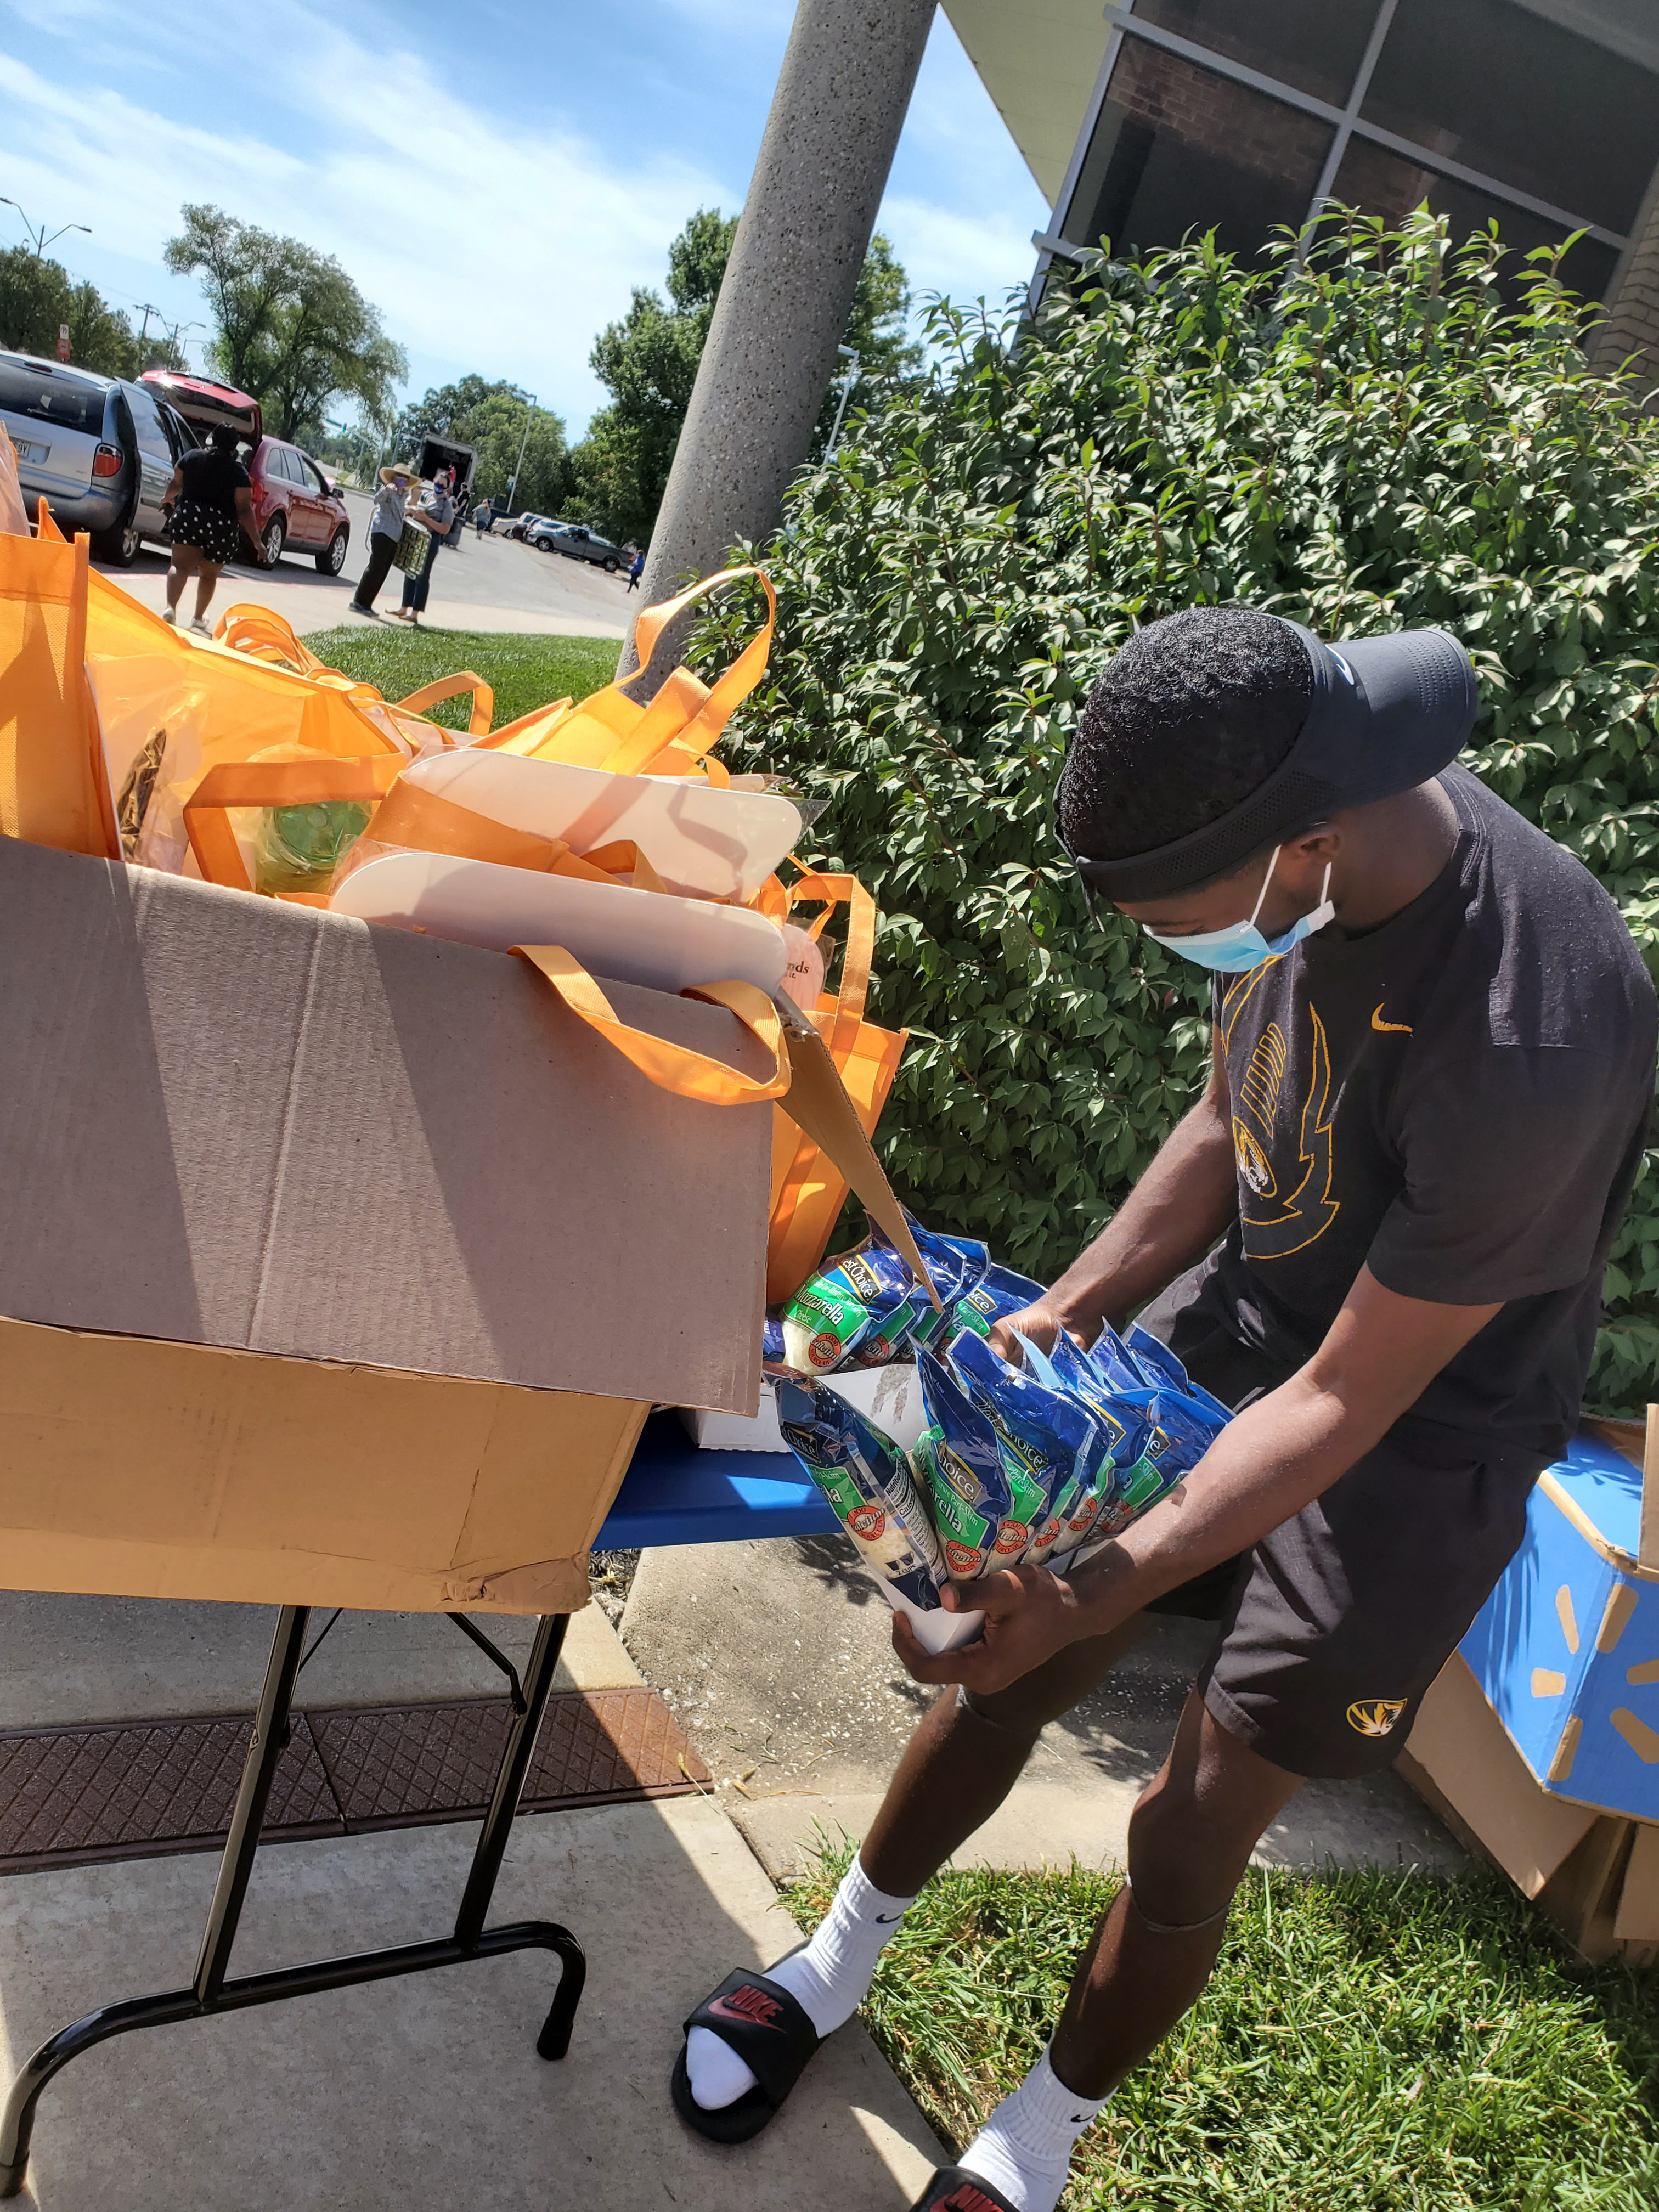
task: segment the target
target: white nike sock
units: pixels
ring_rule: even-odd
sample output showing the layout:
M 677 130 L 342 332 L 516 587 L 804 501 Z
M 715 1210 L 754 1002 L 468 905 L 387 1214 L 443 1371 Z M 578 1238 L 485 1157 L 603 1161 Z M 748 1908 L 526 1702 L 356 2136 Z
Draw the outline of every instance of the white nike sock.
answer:
M 767 1978 L 788 1990 L 802 2006 L 821 2039 L 850 2019 L 867 1992 L 879 1954 L 914 1899 L 890 1897 L 869 1882 L 856 1856 L 841 1884 L 830 1911 L 805 1948 L 766 1971 Z M 755 2076 L 737 2054 L 712 2030 L 693 2027 L 687 2038 L 687 2073 L 694 2100 L 705 2110 L 723 2109 L 756 2086 Z
M 1077 2139 L 1096 2118 L 1106 2099 L 1091 2100 L 1074 2094 L 1055 2076 L 1047 2049 L 1022 2085 L 997 2107 L 980 2133 L 962 2153 L 957 2163 L 965 2171 L 990 2184 L 1019 2212 L 1054 2212 L 1066 2185 L 1071 2154 Z

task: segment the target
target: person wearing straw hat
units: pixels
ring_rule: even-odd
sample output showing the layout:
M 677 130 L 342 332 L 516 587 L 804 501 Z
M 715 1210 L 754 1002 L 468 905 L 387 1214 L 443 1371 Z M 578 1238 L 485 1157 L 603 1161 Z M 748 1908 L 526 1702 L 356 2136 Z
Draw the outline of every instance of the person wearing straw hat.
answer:
M 455 503 L 449 487 L 453 480 L 453 471 L 444 471 L 424 489 L 418 504 L 405 519 L 427 532 L 431 541 L 426 561 L 417 574 L 405 574 L 400 607 L 393 611 L 395 617 L 415 627 L 428 602 L 431 574 L 438 551 L 454 520 Z
M 369 617 L 375 615 L 374 602 L 393 563 L 403 533 L 409 487 L 416 479 L 412 468 L 400 461 L 380 471 L 369 537 L 368 555 L 362 577 L 348 605 L 349 611 Z
M 739 1968 L 690 2014 L 671 2093 L 683 2120 L 707 2140 L 736 2144 L 769 2125 L 821 2041 L 850 2019 L 916 1894 L 1008 1796 L 1043 1730 L 1097 1686 L 1159 1611 L 1215 1624 L 1165 1759 L 1130 1817 L 1125 1882 L 1084 1949 L 1045 2051 L 952 2165 L 934 2172 L 913 2212 L 1055 2212 L 1077 2140 L 1201 1995 L 1223 1945 L 1233 1894 L 1260 1840 L 1309 1779 L 1362 1779 L 1393 1764 L 1419 1705 L 1522 1540 L 1529 1490 L 1576 1426 L 1595 1344 L 1603 1274 L 1647 1142 L 1659 1021 L 1652 984 L 1618 908 L 1583 866 L 1457 763 L 1477 717 L 1476 672 L 1461 642 L 1425 629 L 1328 645 L 1298 623 L 1256 609 L 1207 607 L 1149 623 L 1111 659 L 1083 705 L 1057 789 L 1056 833 L 1091 917 L 1108 904 L 1211 978 L 1211 1078 L 1110 1221 L 1041 1297 L 995 1325 L 990 1343 L 1011 1364 L 1067 1335 L 1084 1346 L 1133 1318 L 1234 1416 L 1169 1493 L 1066 1574 L 1024 1565 L 944 1592 L 945 1609 L 982 1612 L 981 1639 L 933 1656 L 896 1615 L 894 1649 L 916 1680 L 940 1686 L 818 1930 L 765 1974 Z

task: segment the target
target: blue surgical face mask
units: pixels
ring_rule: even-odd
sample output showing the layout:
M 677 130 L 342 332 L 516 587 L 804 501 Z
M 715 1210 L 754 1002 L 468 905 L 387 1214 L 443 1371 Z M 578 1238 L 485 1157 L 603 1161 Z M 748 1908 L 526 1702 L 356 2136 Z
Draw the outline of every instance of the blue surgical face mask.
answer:
M 1276 939 L 1268 940 L 1255 925 L 1282 848 L 1275 847 L 1258 898 L 1249 918 L 1222 929 L 1186 936 L 1167 936 L 1148 927 L 1146 933 L 1162 945 L 1207 969 L 1227 973 L 1247 973 L 1271 957 L 1286 953 L 1299 942 L 1320 930 L 1334 918 L 1334 908 L 1328 896 L 1331 867 L 1328 863 L 1322 886 L 1320 904 Z

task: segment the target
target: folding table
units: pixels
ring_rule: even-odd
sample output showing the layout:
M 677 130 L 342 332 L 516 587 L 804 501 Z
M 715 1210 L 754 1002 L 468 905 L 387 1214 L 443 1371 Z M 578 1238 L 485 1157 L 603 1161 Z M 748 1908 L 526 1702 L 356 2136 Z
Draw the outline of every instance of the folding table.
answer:
M 565 2056 L 586 1977 L 585 1956 L 574 1935 L 556 1923 L 536 1920 L 489 1927 L 485 1923 L 552 1684 L 569 1616 L 541 1616 L 521 1682 L 513 1665 L 465 1615 L 448 1615 L 507 1675 L 514 1716 L 453 1930 L 447 1936 L 233 1978 L 228 1970 L 276 1765 L 289 1741 L 290 1708 L 305 1650 L 310 1607 L 281 1607 L 244 1767 L 193 1977 L 187 1987 L 101 2007 L 47 2039 L 19 2070 L 0 2123 L 0 2199 L 17 2196 L 24 2184 L 36 2105 L 46 2085 L 75 2057 L 119 2034 L 532 1948 L 547 1948 L 560 1958 L 561 1976 L 535 2048 L 548 2061 Z M 830 1533 L 839 1526 L 826 1504 L 789 1455 L 696 1450 L 672 1413 L 649 1417 L 631 1465 L 593 1548 L 611 1549 Z

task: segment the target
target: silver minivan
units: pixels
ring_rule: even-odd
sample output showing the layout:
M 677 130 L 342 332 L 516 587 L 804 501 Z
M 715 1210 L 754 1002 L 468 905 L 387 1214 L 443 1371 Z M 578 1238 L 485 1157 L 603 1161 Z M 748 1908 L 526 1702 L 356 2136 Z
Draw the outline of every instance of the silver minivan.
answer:
M 66 534 L 88 531 L 98 559 L 122 567 L 131 565 L 143 539 L 167 540 L 161 502 L 179 457 L 199 443 L 195 432 L 149 386 L 127 382 L 39 357 L 0 350 L 0 416 L 17 451 L 21 488 L 29 507 L 44 494 L 55 520 Z

